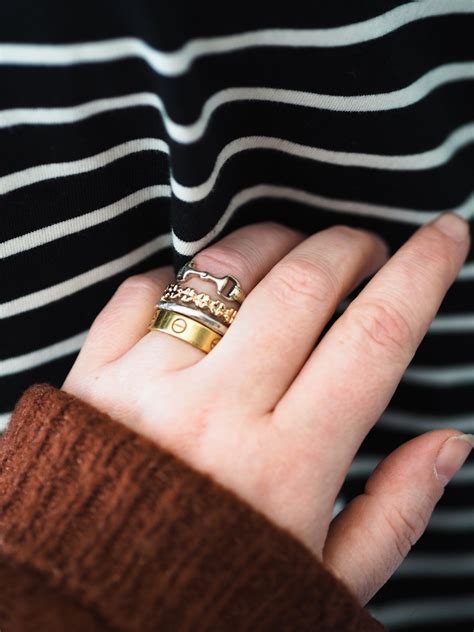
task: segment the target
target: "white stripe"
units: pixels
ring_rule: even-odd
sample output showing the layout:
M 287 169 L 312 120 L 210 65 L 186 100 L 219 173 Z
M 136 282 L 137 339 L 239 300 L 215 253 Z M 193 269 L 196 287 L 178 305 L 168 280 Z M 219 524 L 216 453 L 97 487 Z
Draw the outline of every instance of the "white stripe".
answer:
M 455 153 L 474 141 L 474 123 L 469 123 L 455 130 L 436 148 L 415 154 L 397 155 L 388 155 L 335 151 L 297 143 L 282 138 L 255 136 L 238 138 L 230 142 L 222 149 L 217 158 L 211 174 L 205 182 L 192 187 L 184 186 L 171 177 L 172 189 L 177 198 L 187 202 L 194 202 L 202 200 L 210 193 L 216 182 L 222 168 L 229 159 L 243 151 L 263 149 L 278 151 L 294 156 L 340 166 L 390 170 L 422 170 L 434 168 L 447 163 Z M 0 111 L 0 127 L 10 127 L 16 124 L 49 124 L 68 123 L 80 120 L 97 113 L 135 105 L 153 105 L 165 115 L 161 99 L 153 94 L 145 93 L 90 102 L 82 105 L 65 108 L 45 108 L 10 110 Z M 168 130 L 172 137 L 179 127 L 167 119 Z M 169 148 L 164 141 L 156 140 L 160 145 L 158 149 L 169 154 Z M 142 139 L 148 142 L 152 139 Z M 77 163 L 64 163 L 72 165 Z
M 457 278 L 457 281 L 465 281 L 463 280 L 469 281 L 474 279 L 474 261 L 465 264 L 461 270 Z
M 171 196 L 171 188 L 167 185 L 157 185 L 144 188 L 133 193 L 109 205 L 73 218 L 57 223 L 0 243 L 0 260 L 64 237 L 87 229 L 117 217 L 123 213 L 153 199 Z
M 0 360 L 0 377 L 14 374 L 31 369 L 79 351 L 86 337 L 87 332 L 83 332 L 67 339 L 28 353 L 20 356 L 16 356 L 5 360 Z
M 387 410 L 382 416 L 378 423 L 381 428 L 388 430 L 418 434 L 435 429 L 446 428 L 451 428 L 460 430 L 469 433 L 474 433 L 474 413 L 455 415 L 440 415 L 434 416 L 417 414 L 391 410 Z
M 380 621 L 391 630 L 407 628 L 411 629 L 418 624 L 425 626 L 430 623 L 438 624 L 444 621 L 452 622 L 466 620 L 474 620 L 474 593 L 449 597 L 435 596 L 431 598 L 423 599 L 423 598 L 392 602 L 384 605 L 368 607 L 374 617 Z M 454 631 L 456 627 L 445 628 Z
M 155 253 L 171 245 L 171 238 L 170 233 L 161 235 L 132 251 L 120 257 L 58 284 L 43 289 L 4 303 L 0 305 L 0 319 L 14 316 L 43 306 L 73 294 L 126 270 L 149 257 Z
M 430 17 L 454 14 L 469 14 L 474 12 L 472 0 L 452 0 L 448 3 L 443 0 L 425 0 L 427 1 L 409 2 L 378 16 L 348 25 L 322 29 L 264 29 L 243 33 L 190 40 L 178 50 L 169 52 L 155 50 L 141 40 L 134 38 L 123 38 L 76 44 L 5 44 L 0 47 L 0 64 L 10 64 L 59 66 L 89 63 L 107 62 L 130 57 L 140 57 L 145 61 L 157 72 L 164 75 L 175 76 L 186 72 L 197 58 L 208 55 L 224 54 L 253 47 L 334 47 L 347 46 L 376 39 L 396 30 L 407 24 Z
M 173 130 L 169 128 L 165 118 L 164 123 L 169 134 L 176 142 L 189 143 L 197 141 L 203 136 L 213 114 L 221 106 L 240 101 L 261 101 L 271 103 L 285 104 L 315 109 L 348 112 L 376 112 L 397 109 L 407 107 L 421 100 L 433 91 L 445 84 L 455 82 L 474 79 L 474 62 L 461 62 L 444 65 L 431 70 L 411 84 L 403 88 L 386 93 L 362 95 L 339 96 L 292 90 L 262 87 L 243 87 L 229 88 L 216 93 L 206 101 L 199 117 L 194 123 L 187 125 L 175 126 Z
M 346 503 L 345 499 L 341 496 L 339 496 L 336 500 L 333 509 L 332 518 L 335 518 L 344 508 Z
M 301 189 L 269 184 L 260 184 L 243 190 L 236 194 L 232 199 L 214 227 L 200 239 L 193 241 L 184 241 L 173 232 L 173 244 L 178 253 L 191 257 L 208 244 L 219 235 L 238 209 L 251 201 L 262 198 L 284 199 L 317 209 L 363 216 L 376 217 L 389 221 L 395 221 L 415 225 L 420 225 L 430 221 L 445 211 L 424 211 L 412 209 L 404 209 L 355 201 L 331 198 L 315 194 Z M 445 210 L 457 213 L 467 219 L 474 217 L 474 197 L 472 193 L 462 204 L 455 208 Z
M 409 367 L 405 372 L 402 379 L 403 382 L 430 386 L 445 387 L 469 385 L 474 384 L 474 365 L 471 364 L 467 365 L 437 366 L 419 366 Z
M 20 108 L 0 110 L 0 129 L 10 127 L 29 124 L 40 125 L 71 124 L 94 116 L 103 113 L 134 107 L 151 107 L 160 112 L 165 127 L 171 138 L 179 139 L 183 134 L 186 136 L 187 127 L 176 123 L 172 121 L 161 98 L 153 93 L 144 92 L 107 98 L 103 98 L 71 106 L 52 108 L 41 107 L 31 108 Z M 169 153 L 168 146 L 162 141 L 165 153 Z
M 169 154 L 168 145 L 160 139 L 148 138 L 141 138 L 123 143 L 108 149 L 98 154 L 74 161 L 38 165 L 0 177 L 0 194 L 5 194 L 17 189 L 50 179 L 75 175 L 95 170 L 131 154 L 144 151 L 158 151 Z
M 436 508 L 429 522 L 428 528 L 431 532 L 435 531 L 450 532 L 462 532 L 466 531 L 470 532 L 474 532 L 474 509 L 460 509 Z M 472 571 L 474 576 L 474 568 L 473 566 Z
M 471 577 L 474 581 L 474 553 L 462 552 L 464 553 L 450 553 L 446 554 L 438 553 L 432 554 L 414 553 L 407 557 L 397 570 L 393 578 L 432 577 Z
M 150 106 L 164 112 L 164 106 L 162 101 L 156 94 L 145 92 L 99 99 L 72 106 L 62 107 L 53 107 L 17 108 L 0 110 L 0 129 L 17 125 L 43 125 L 66 124 L 77 122 L 102 113 L 139 106 Z
M 11 413 L 6 413 L 0 414 L 0 432 L 3 432 L 6 428 L 10 420 L 11 414 L 13 413 L 9 412 Z
M 187 125 L 177 123 L 171 119 L 161 98 L 151 93 L 140 93 L 111 98 L 102 99 L 64 108 L 43 108 L 3 110 L 0 116 L 0 126 L 37 123 L 42 124 L 71 123 L 105 111 L 138 106 L 151 106 L 160 111 L 165 128 L 170 138 L 179 143 L 189 144 L 198 141 L 204 134 L 215 111 L 224 105 L 244 101 L 258 101 L 333 111 L 354 112 L 377 112 L 407 107 L 421 100 L 433 91 L 445 84 L 474 79 L 474 61 L 453 63 L 440 66 L 431 70 L 406 87 L 386 93 L 342 96 L 267 87 L 235 87 L 222 90 L 208 98 L 201 109 L 201 114 L 195 122 Z
M 360 455 L 355 458 L 346 477 L 350 480 L 357 478 L 368 478 L 380 462 L 385 458 L 383 455 L 378 456 Z M 466 463 L 451 481 L 449 486 L 456 485 L 465 485 L 474 484 L 474 463 Z
M 429 329 L 429 333 L 441 334 L 446 333 L 470 333 L 474 332 L 474 314 L 470 313 L 464 314 L 456 314 L 438 315 L 432 323 Z
M 357 455 L 354 460 L 347 474 L 347 479 L 360 478 L 365 478 L 369 477 L 377 466 L 385 457 L 381 456 Z
M 443 212 L 456 212 L 468 220 L 474 215 L 474 194 L 472 194 L 458 207 L 441 211 L 423 211 L 412 209 L 404 209 L 355 201 L 330 198 L 290 187 L 262 184 L 244 190 L 235 195 L 216 225 L 203 238 L 190 242 L 186 242 L 173 233 L 173 244 L 177 252 L 186 256 L 192 256 L 209 243 L 221 232 L 236 210 L 250 201 L 260 198 L 269 197 L 279 199 L 286 199 L 330 211 L 366 216 L 377 217 L 388 220 L 418 225 L 429 222 Z M 80 173 L 98 168 L 135 151 L 152 150 L 168 152 L 168 146 L 160 139 L 140 139 L 119 145 L 94 156 L 77 161 L 44 165 L 17 172 L 0 178 L 0 194 L 43 180 Z M 442 321 L 433 323 L 432 330 L 437 331 L 455 330 L 466 326 L 466 319 L 439 317 Z M 13 240 L 4 247 L 5 256 L 9 256 L 8 252 L 22 246 L 27 236 L 21 236 L 18 241 Z M 474 277 L 474 263 L 470 262 L 460 273 L 459 278 L 465 280 Z M 55 227 L 50 227 L 49 234 L 53 233 Z M 468 327 L 474 326 L 469 320 Z
M 200 201 L 209 195 L 215 185 L 221 170 L 228 160 L 242 151 L 255 150 L 271 150 L 302 158 L 345 167 L 359 167 L 382 170 L 400 170 L 413 171 L 430 169 L 441 166 L 449 161 L 455 153 L 474 141 L 474 123 L 470 123 L 455 130 L 436 148 L 415 154 L 403 155 L 386 155 L 350 152 L 336 151 L 295 143 L 282 138 L 262 137 L 245 137 L 234 140 L 224 147 L 218 156 L 212 172 L 208 179 L 200 185 L 192 186 L 185 186 L 180 184 L 172 177 L 171 184 L 173 192 L 177 198 L 187 202 L 196 202 Z
M 242 151 L 262 149 L 282 152 L 293 156 L 337 165 L 389 170 L 422 170 L 434 168 L 446 163 L 457 152 L 474 141 L 474 122 L 462 126 L 455 130 L 436 148 L 415 154 L 399 155 L 386 155 L 335 151 L 292 142 L 282 138 L 255 136 L 238 138 L 230 142 L 222 149 L 217 158 L 211 174 L 205 182 L 192 187 L 184 186 L 171 177 L 172 189 L 177 198 L 187 202 L 201 201 L 211 192 L 223 167 L 228 160 Z M 161 111 L 165 118 L 171 136 L 175 135 L 180 136 L 178 126 L 167 118 L 161 99 L 155 95 L 147 93 L 104 99 L 66 108 L 45 108 L 6 110 L 0 111 L 0 128 L 29 123 L 40 124 L 52 124 L 69 123 L 80 120 L 101 112 L 137 105 L 152 105 Z M 162 141 L 161 150 L 169 154 L 169 147 Z

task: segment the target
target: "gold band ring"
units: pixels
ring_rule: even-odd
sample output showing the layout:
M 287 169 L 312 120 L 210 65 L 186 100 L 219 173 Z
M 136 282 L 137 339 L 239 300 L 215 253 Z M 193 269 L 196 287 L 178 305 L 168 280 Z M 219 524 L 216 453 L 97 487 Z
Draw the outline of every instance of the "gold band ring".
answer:
M 149 329 L 164 332 L 191 344 L 206 353 L 212 350 L 218 343 L 222 339 L 222 335 L 218 334 L 209 328 L 184 315 L 173 312 L 168 310 L 158 309 Z
M 176 277 L 176 281 L 168 285 L 156 306 L 157 310 L 149 326 L 149 330 L 162 331 L 191 344 L 206 353 L 212 350 L 223 337 L 237 314 L 237 309 L 233 308 L 203 292 L 197 292 L 193 287 L 184 287 L 180 284 L 192 275 L 214 283 L 217 290 L 217 294 L 228 301 L 235 301 L 240 305 L 246 297 L 238 280 L 232 276 L 216 277 L 206 271 L 196 270 L 193 259 L 180 269 Z
M 156 307 L 163 310 L 173 311 L 173 312 L 187 316 L 211 329 L 220 335 L 224 335 L 227 331 L 228 327 L 206 313 L 200 309 L 178 303 L 160 300 Z

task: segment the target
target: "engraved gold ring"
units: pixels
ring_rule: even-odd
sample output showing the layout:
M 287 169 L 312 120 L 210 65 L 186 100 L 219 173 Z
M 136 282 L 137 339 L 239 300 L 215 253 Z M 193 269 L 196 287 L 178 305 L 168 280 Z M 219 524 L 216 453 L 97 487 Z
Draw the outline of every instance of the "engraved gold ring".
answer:
M 215 347 L 225 334 L 235 318 L 240 307 L 246 296 L 238 280 L 233 276 L 217 277 L 206 271 L 197 270 L 193 259 L 178 270 L 175 283 L 170 283 L 166 288 L 156 306 L 156 311 L 149 326 L 150 331 L 160 331 L 180 339 L 207 353 Z M 183 285 L 183 282 L 194 276 L 213 283 L 217 293 L 224 301 L 205 293 Z M 234 306 L 228 306 L 225 302 L 234 302 Z

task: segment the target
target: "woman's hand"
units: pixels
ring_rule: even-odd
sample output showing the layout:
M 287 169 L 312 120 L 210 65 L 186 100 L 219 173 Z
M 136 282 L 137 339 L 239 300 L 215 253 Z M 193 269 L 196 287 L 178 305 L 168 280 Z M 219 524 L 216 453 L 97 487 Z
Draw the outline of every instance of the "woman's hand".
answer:
M 237 230 L 195 256 L 196 266 L 217 276 L 236 275 L 248 295 L 228 332 L 209 355 L 163 332 L 146 332 L 157 300 L 174 276 L 170 266 L 126 280 L 96 319 L 81 352 L 63 388 L 168 449 L 231 490 L 302 541 L 342 579 L 363 604 L 385 583 L 423 532 L 447 480 L 457 471 L 471 447 L 454 429 L 438 430 L 416 437 L 389 455 L 370 477 L 364 493 L 355 499 L 331 522 L 335 499 L 361 442 L 383 412 L 465 258 L 470 243 L 465 221 L 451 216 L 419 229 L 388 262 L 385 244 L 370 232 L 337 225 L 308 237 L 275 223 L 254 224 Z M 380 269 L 315 347 L 316 342 L 339 302 L 364 278 Z M 212 293 L 211 285 L 193 276 L 187 285 Z M 453 230 L 451 237 L 440 229 L 444 226 Z M 441 450 L 442 456 L 436 471 L 435 462 Z

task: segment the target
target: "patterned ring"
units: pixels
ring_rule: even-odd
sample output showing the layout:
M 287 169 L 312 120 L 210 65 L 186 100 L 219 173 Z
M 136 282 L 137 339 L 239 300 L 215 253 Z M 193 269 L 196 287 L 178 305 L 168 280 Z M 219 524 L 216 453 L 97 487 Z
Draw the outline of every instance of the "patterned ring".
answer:
M 165 289 L 160 301 L 170 301 L 182 303 L 192 303 L 197 307 L 203 311 L 207 310 L 211 314 L 216 317 L 218 321 L 225 325 L 230 325 L 236 317 L 238 310 L 233 308 L 229 308 L 221 301 L 212 299 L 208 294 L 198 292 L 190 287 L 183 287 L 176 283 L 170 283 Z

